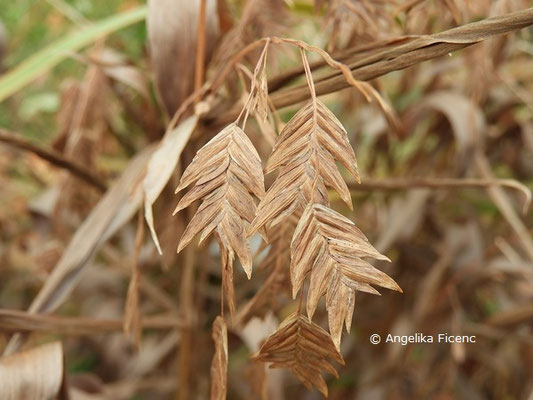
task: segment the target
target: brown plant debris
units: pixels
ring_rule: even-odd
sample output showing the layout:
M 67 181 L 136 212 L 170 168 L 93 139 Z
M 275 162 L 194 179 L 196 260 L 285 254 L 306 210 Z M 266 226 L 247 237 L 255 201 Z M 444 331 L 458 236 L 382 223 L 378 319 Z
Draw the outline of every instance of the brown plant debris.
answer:
M 194 201 L 202 199 L 202 203 L 194 217 L 190 221 L 178 245 L 178 252 L 188 245 L 196 234 L 201 232 L 200 243 L 215 230 L 223 256 L 231 270 L 236 253 L 248 277 L 251 278 L 252 266 L 252 257 L 245 230 L 244 221 L 252 222 L 256 209 L 252 194 L 261 199 L 265 192 L 261 162 L 260 158 L 252 143 L 241 128 L 233 123 L 222 130 L 199 151 L 183 174 L 176 193 L 195 182 L 195 186 L 179 201 L 174 214 L 188 206 Z
M 215 344 L 215 353 L 212 360 L 211 369 L 211 389 L 210 400 L 226 400 L 227 384 L 228 347 L 227 327 L 223 317 L 218 316 L 213 323 L 212 337 Z
M 289 368 L 309 390 L 315 387 L 327 398 L 328 392 L 327 385 L 321 373 L 323 369 L 338 378 L 338 373 L 330 363 L 330 359 L 344 366 L 344 361 L 342 356 L 335 347 L 329 334 L 319 326 L 312 322 L 306 317 L 296 312 L 285 319 L 274 333 L 270 335 L 259 351 L 253 358 L 257 361 L 272 363 L 269 368 Z
M 374 294 L 380 294 L 370 285 L 375 285 L 402 292 L 402 290 L 393 279 L 367 262 L 363 258 L 391 261 L 387 257 L 379 253 L 352 221 L 340 214 L 319 204 L 309 204 L 305 210 L 296 228 L 291 244 L 291 278 L 294 299 L 302 286 L 305 278 L 310 272 L 310 285 L 306 302 L 308 317 L 312 318 L 321 297 L 326 294 L 326 304 L 330 331 L 335 345 L 339 350 L 343 323 L 345 323 L 347 331 L 350 330 L 355 302 L 355 291 L 361 291 Z
M 63 351 L 61 342 L 52 342 L 27 351 L 0 358 L 0 398 L 6 400 L 31 399 L 47 399 L 58 398 L 62 399 L 66 398 L 62 389 L 64 378 L 64 372 Z
M 340 161 L 351 174 L 359 180 L 355 155 L 353 149 L 350 144 L 345 130 L 340 122 L 327 108 L 320 100 L 310 102 L 298 112 L 294 116 L 283 129 L 274 147 L 266 168 L 266 174 L 279 169 L 279 176 L 259 204 L 257 214 L 250 227 L 249 231 L 250 235 L 269 221 L 274 225 L 298 209 L 303 209 L 312 200 L 324 204 L 328 204 L 326 186 L 335 189 L 350 208 L 352 208 L 350 192 L 337 167 L 335 161 Z

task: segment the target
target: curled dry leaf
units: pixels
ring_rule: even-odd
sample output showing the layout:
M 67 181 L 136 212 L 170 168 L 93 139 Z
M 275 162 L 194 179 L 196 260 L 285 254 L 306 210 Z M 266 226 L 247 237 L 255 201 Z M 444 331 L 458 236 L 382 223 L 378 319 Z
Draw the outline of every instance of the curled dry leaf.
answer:
M 227 384 L 228 349 L 228 344 L 227 329 L 224 317 L 218 316 L 213 323 L 212 337 L 215 344 L 215 353 L 212 360 L 211 369 L 211 389 L 210 400 L 226 400 Z
M 174 214 L 178 212 L 197 200 L 204 200 L 184 232 L 178 246 L 178 253 L 190 243 L 196 234 L 201 232 L 200 243 L 214 231 L 216 232 L 222 252 L 228 264 L 232 264 L 236 253 L 249 279 L 252 269 L 252 257 L 245 230 L 244 221 L 251 222 L 255 215 L 256 207 L 252 194 L 259 198 L 264 197 L 264 183 L 260 157 L 249 139 L 241 128 L 233 123 L 222 130 L 198 152 L 183 174 L 176 193 L 195 182 L 195 186 L 179 201 Z
M 370 258 L 390 261 L 387 257 L 379 253 L 352 221 L 332 210 L 319 204 L 310 204 L 305 210 L 296 228 L 291 244 L 291 279 L 294 298 L 302 286 L 305 278 L 310 272 L 310 285 L 307 297 L 307 313 L 311 319 L 321 297 L 326 294 L 326 305 L 330 330 L 335 345 L 339 350 L 343 324 L 350 330 L 355 301 L 356 290 L 374 294 L 380 294 L 370 285 L 375 285 L 402 292 L 400 288 L 393 279 L 367 262 L 362 258 Z
M 280 173 L 278 177 L 258 206 L 257 214 L 250 227 L 249 235 L 270 221 L 273 226 L 298 209 L 303 209 L 310 201 L 328 204 L 326 185 L 335 189 L 351 209 L 352 205 L 350 192 L 336 165 L 336 160 L 340 161 L 351 174 L 359 180 L 355 155 L 353 149 L 350 144 L 345 130 L 340 122 L 327 108 L 322 102 L 316 99 L 316 103 L 310 102 L 295 115 L 284 128 L 279 137 L 267 164 L 266 173 L 279 169 Z
M 262 346 L 258 354 L 254 356 L 254 360 L 272 363 L 269 368 L 289 368 L 309 390 L 315 387 L 327 398 L 328 390 L 321 372 L 325 370 L 338 378 L 338 373 L 330 363 L 330 359 L 340 364 L 345 365 L 342 356 L 335 347 L 329 334 L 319 326 L 311 322 L 307 317 L 295 312 L 285 319 L 274 333 L 273 332 Z
M 59 396 L 62 387 L 64 375 L 64 367 L 62 346 L 60 342 L 53 342 L 27 351 L 0 358 L 0 398 L 4 400 L 37 399 L 54 399 Z
M 476 145 L 482 141 L 482 137 L 485 133 L 486 122 L 482 110 L 471 100 L 461 94 L 443 90 L 435 92 L 425 98 L 423 104 L 421 104 L 420 111 L 426 111 L 426 115 L 428 109 L 433 109 L 442 113 L 447 117 L 452 126 L 452 130 L 455 135 L 458 152 L 463 156 L 469 154 Z

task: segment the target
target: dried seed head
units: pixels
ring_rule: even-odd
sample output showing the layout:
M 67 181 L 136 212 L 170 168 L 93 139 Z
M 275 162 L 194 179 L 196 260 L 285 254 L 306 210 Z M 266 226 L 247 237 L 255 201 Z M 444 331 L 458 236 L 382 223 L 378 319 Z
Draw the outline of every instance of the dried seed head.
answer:
M 279 169 L 280 173 L 277 179 L 258 206 L 257 215 L 250 226 L 249 235 L 268 223 L 273 225 L 294 212 L 297 209 L 303 209 L 310 201 L 328 205 L 326 186 L 335 189 L 350 208 L 352 207 L 350 192 L 337 167 L 336 160 L 340 162 L 358 179 L 357 163 L 354 152 L 348 140 L 347 134 L 339 121 L 327 108 L 322 102 L 316 99 L 316 109 L 313 102 L 309 103 L 294 116 L 285 127 L 278 138 L 266 167 L 266 173 Z
M 321 373 L 323 369 L 337 377 L 339 377 L 334 367 L 330 363 L 330 359 L 340 364 L 345 365 L 341 354 L 336 349 L 329 334 L 319 326 L 312 322 L 306 317 L 298 313 L 294 313 L 285 319 L 275 332 L 271 334 L 261 348 L 258 354 L 254 356 L 254 360 L 272 363 L 270 368 L 289 368 L 309 390 L 315 387 L 327 398 L 328 392 L 327 386 Z
M 184 172 L 176 192 L 180 191 L 195 182 L 191 190 L 179 201 L 174 214 L 198 200 L 202 200 L 200 207 L 189 223 L 178 245 L 178 253 L 190 243 L 194 236 L 201 232 L 200 243 L 204 240 L 215 230 L 224 262 L 223 280 L 229 284 L 230 278 L 224 275 L 231 272 L 235 255 L 238 256 L 249 279 L 252 271 L 252 257 L 246 235 L 245 221 L 251 222 L 255 215 L 256 208 L 252 194 L 260 198 L 265 194 L 261 161 L 257 152 L 243 130 L 235 124 L 230 124 L 199 150 L 191 163 Z

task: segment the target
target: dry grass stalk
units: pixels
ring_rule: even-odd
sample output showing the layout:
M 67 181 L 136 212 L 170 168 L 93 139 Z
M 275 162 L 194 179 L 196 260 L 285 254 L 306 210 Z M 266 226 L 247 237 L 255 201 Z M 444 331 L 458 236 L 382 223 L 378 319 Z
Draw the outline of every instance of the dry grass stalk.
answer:
M 51 149 L 46 149 L 38 146 L 25 139 L 22 135 L 13 133 L 3 129 L 0 129 L 0 142 L 7 144 L 20 149 L 28 151 L 49 162 L 53 165 L 67 170 L 75 176 L 83 180 L 104 193 L 107 187 L 106 183 L 97 176 L 93 174 L 90 169 L 79 163 L 71 160 L 65 157 L 61 154 Z
M 140 301 L 139 290 L 141 275 L 139 263 L 139 255 L 144 238 L 144 220 L 141 212 L 139 212 L 137 224 L 137 229 L 135 241 L 135 245 L 132 263 L 133 267 L 130 282 L 128 289 L 126 301 L 126 305 L 124 317 L 124 332 L 129 338 L 134 340 L 135 344 L 138 348 L 140 347 L 142 330 L 140 307 L 139 303 Z
M 330 359 L 344 366 L 344 361 L 342 356 L 335 347 L 329 334 L 319 326 L 310 321 L 304 316 L 296 312 L 285 319 L 278 328 L 267 340 L 262 346 L 258 354 L 254 356 L 254 360 L 271 363 L 270 368 L 289 368 L 302 382 L 309 389 L 316 387 L 326 398 L 328 394 L 327 386 L 321 373 L 323 369 L 338 378 L 337 370 L 330 364 Z
M 34 332 L 58 334 L 75 336 L 80 335 L 91 335 L 118 332 L 124 329 L 124 320 L 120 319 L 99 319 L 83 317 L 68 317 L 40 314 L 33 314 L 22 311 L 8 310 L 0 309 L 0 330 L 7 332 L 21 332 L 29 333 Z M 160 316 L 149 316 L 142 318 L 142 329 L 163 330 L 187 327 L 187 324 L 183 319 L 174 316 L 162 315 Z
M 215 353 L 212 360 L 211 369 L 211 387 L 210 400 L 226 400 L 227 384 L 228 350 L 228 337 L 226 324 L 223 317 L 218 316 L 213 323 L 212 337 L 215 344 Z

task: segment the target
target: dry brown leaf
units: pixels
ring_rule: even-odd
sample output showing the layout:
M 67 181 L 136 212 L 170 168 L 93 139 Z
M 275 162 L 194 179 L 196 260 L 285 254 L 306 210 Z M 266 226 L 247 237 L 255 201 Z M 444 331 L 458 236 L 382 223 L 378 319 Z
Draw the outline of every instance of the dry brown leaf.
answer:
M 83 269 L 89 263 L 95 253 L 100 247 L 107 240 L 134 215 L 139 206 L 141 199 L 141 180 L 145 173 L 147 162 L 154 149 L 151 145 L 134 158 L 121 176 L 106 193 L 77 231 L 47 281 L 30 307 L 30 311 L 37 312 L 48 312 L 54 310 L 65 298 L 73 288 Z
M 127 168 L 94 208 L 74 235 L 54 269 L 30 306 L 29 311 L 33 313 L 41 313 L 53 311 L 59 307 L 79 281 L 84 270 L 91 262 L 99 248 L 130 219 L 138 209 L 142 200 L 142 187 L 141 182 L 146 170 L 146 166 L 155 147 L 149 146 L 132 160 Z M 14 339 L 4 351 L 8 354 L 16 349 L 20 343 Z
M 60 342 L 53 342 L 27 351 L 0 358 L 0 398 L 4 400 L 39 399 L 54 399 L 59 396 L 63 385 L 64 371 L 63 350 Z
M 474 156 L 474 164 L 479 174 L 485 179 L 494 179 L 490 166 L 481 148 L 482 141 L 486 128 L 486 120 L 480 107 L 473 101 L 458 93 L 444 92 L 438 92 L 428 98 L 427 102 L 428 106 L 432 107 L 442 112 L 449 120 L 456 138 L 458 150 L 465 154 L 470 150 L 475 149 Z M 495 203 L 516 233 L 524 249 L 527 253 L 531 260 L 533 260 L 533 240 L 527 228 L 519 217 L 511 204 L 507 195 L 501 187 L 489 187 L 487 190 L 491 198 Z
M 200 1 L 180 0 L 149 0 L 148 7 L 147 25 L 152 66 L 155 76 L 158 89 L 168 113 L 172 116 L 183 102 L 192 92 L 194 88 L 195 64 L 198 24 L 198 17 L 200 6 Z M 219 27 L 218 29 L 217 1 L 206 1 L 206 60 L 208 60 L 217 41 Z
M 380 234 L 375 243 L 375 247 L 380 251 L 385 252 L 396 242 L 401 239 L 408 241 L 417 230 L 420 223 L 426 214 L 427 203 L 431 196 L 431 191 L 424 189 L 416 189 L 401 197 L 399 196 L 392 199 L 387 211 L 386 222 L 380 229 Z
M 248 234 L 252 234 L 267 223 L 276 224 L 297 210 L 302 210 L 311 201 L 328 204 L 326 185 L 335 189 L 351 209 L 352 205 L 350 192 L 337 167 L 336 160 L 340 161 L 350 173 L 359 179 L 354 151 L 348 140 L 347 134 L 339 120 L 332 114 L 322 102 L 316 99 L 316 109 L 312 101 L 303 107 L 287 124 L 282 131 L 274 147 L 266 168 L 266 174 L 279 168 L 280 172 L 278 177 L 258 206 L 257 214 L 250 227 Z
M 226 324 L 223 317 L 217 316 L 213 324 L 213 328 L 212 337 L 215 344 L 215 354 L 214 354 L 211 366 L 211 389 L 210 400 L 225 400 L 227 391 L 227 377 L 228 355 L 228 337 Z
M 482 138 L 476 135 L 484 135 L 486 123 L 482 110 L 473 102 L 462 94 L 449 91 L 439 91 L 433 93 L 425 98 L 420 108 L 421 112 L 430 108 L 434 109 L 444 114 L 449 120 L 452 126 L 452 130 L 455 135 L 458 152 L 462 155 L 467 155 Z
M 325 370 L 338 378 L 337 370 L 330 364 L 330 359 L 344 366 L 344 361 L 341 354 L 336 349 L 329 334 L 319 326 L 313 323 L 306 317 L 295 312 L 285 319 L 274 333 L 273 332 L 262 346 L 258 354 L 254 356 L 254 360 L 271 363 L 270 368 L 289 368 L 309 390 L 315 387 L 327 398 L 328 390 L 321 372 Z
M 350 330 L 355 301 L 355 291 L 379 294 L 371 285 L 375 285 L 402 292 L 400 288 L 393 279 L 367 262 L 363 258 L 391 261 L 387 257 L 379 253 L 368 241 L 364 234 L 356 227 L 354 223 L 342 215 L 320 204 L 310 204 L 304 212 L 296 228 L 291 244 L 291 279 L 294 298 L 302 287 L 305 278 L 310 273 L 310 285 L 307 297 L 307 313 L 311 319 L 321 297 L 326 294 L 326 305 L 330 331 L 335 345 L 339 350 L 343 324 L 345 323 L 347 331 Z
M 196 182 L 192 188 L 179 202 L 173 214 L 175 214 L 195 201 L 201 199 L 202 203 L 194 217 L 190 221 L 178 245 L 178 253 L 190 243 L 196 234 L 201 232 L 200 243 L 214 231 L 220 246 L 223 262 L 223 286 L 230 290 L 232 275 L 233 263 L 236 253 L 249 279 L 251 277 L 252 267 L 252 258 L 250 248 L 246 238 L 245 221 L 251 222 L 255 215 L 256 207 L 252 194 L 259 198 L 264 197 L 264 184 L 260 157 L 249 139 L 241 128 L 233 123 L 222 130 L 198 152 L 183 174 L 176 193 Z M 228 293 L 229 300 L 233 297 Z
M 193 115 L 181 123 L 174 129 L 166 133 L 158 147 L 154 152 L 149 162 L 146 175 L 143 182 L 144 193 L 145 197 L 144 201 L 145 213 L 145 217 L 151 233 L 152 238 L 160 254 L 163 254 L 155 231 L 152 207 L 169 180 L 180 158 L 181 153 L 188 142 L 198 123 L 198 115 Z

